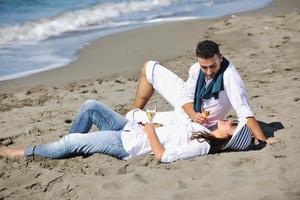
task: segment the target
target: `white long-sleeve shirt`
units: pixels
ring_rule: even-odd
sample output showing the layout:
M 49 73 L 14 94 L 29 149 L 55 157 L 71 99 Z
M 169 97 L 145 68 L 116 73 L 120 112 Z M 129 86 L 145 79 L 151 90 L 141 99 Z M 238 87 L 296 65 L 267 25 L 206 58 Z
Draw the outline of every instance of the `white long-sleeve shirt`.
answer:
M 248 101 L 246 90 L 243 82 L 239 74 L 234 65 L 230 63 L 228 67 L 225 71 L 223 75 L 224 89 L 219 94 L 218 100 L 213 97 L 209 99 L 202 99 L 202 105 L 203 109 L 211 111 L 210 112 L 208 123 L 206 126 L 209 127 L 216 124 L 218 119 L 223 119 L 232 107 L 236 112 L 237 116 L 240 120 L 245 118 L 254 116 Z M 195 63 L 190 67 L 188 80 L 186 81 L 181 94 L 181 106 L 187 103 L 194 102 L 195 91 L 199 74 L 201 69 L 199 63 Z M 208 82 L 205 83 L 208 84 Z
M 178 160 L 186 159 L 194 157 L 208 154 L 210 146 L 206 141 L 199 142 L 196 140 L 190 140 L 192 132 L 198 131 L 202 131 L 211 132 L 203 126 L 197 124 L 190 122 L 192 123 L 177 125 L 170 125 L 157 128 L 155 130 L 160 142 L 164 146 L 165 150 L 161 160 L 161 162 L 172 162 Z M 152 151 L 147 135 L 143 130 L 143 126 L 140 125 L 135 122 L 128 121 L 123 130 L 121 137 L 124 149 L 126 150 L 129 155 L 126 159 L 136 156 L 150 154 L 152 153 Z

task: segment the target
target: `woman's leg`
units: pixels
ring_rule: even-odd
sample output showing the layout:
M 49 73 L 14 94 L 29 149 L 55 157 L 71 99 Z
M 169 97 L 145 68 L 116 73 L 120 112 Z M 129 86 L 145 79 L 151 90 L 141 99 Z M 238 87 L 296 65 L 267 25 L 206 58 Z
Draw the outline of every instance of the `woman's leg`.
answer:
M 73 123 L 70 130 L 70 133 L 88 133 L 93 124 L 95 124 L 99 129 L 100 130 L 116 130 L 114 131 L 120 130 L 124 127 L 127 122 L 127 119 L 126 119 L 101 102 L 94 100 L 87 100 L 82 106 L 76 117 L 76 118 Z
M 77 133 L 67 135 L 58 141 L 51 143 L 47 144 L 43 144 L 28 148 L 25 149 L 25 156 L 29 156 L 36 155 L 44 157 L 53 158 L 63 158 L 72 156 L 77 155 L 91 155 L 95 153 L 100 153 L 110 155 L 119 158 L 123 158 L 128 156 L 128 154 L 125 150 L 122 144 L 121 135 L 121 131 L 99 131 L 95 132 L 86 134 L 75 134 Z

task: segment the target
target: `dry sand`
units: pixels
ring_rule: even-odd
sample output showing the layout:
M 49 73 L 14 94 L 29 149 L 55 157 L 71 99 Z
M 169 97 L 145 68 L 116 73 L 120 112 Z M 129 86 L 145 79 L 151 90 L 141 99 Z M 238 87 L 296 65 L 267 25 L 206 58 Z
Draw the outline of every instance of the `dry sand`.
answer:
M 189 67 L 195 60 L 193 49 L 197 41 L 206 38 L 218 41 L 225 56 L 238 67 L 247 88 L 251 104 L 258 120 L 262 121 L 266 132 L 270 135 L 274 134 L 279 143 L 257 151 L 223 153 L 199 157 L 170 164 L 162 164 L 155 161 L 151 155 L 123 161 L 104 155 L 94 155 L 87 158 L 77 157 L 69 159 L 55 160 L 39 158 L 9 159 L 0 159 L 0 199 L 213 199 L 251 199 L 256 200 L 287 199 L 300 200 L 300 122 L 299 118 L 300 104 L 300 60 L 299 56 L 300 44 L 300 13 L 297 1 L 276 1 L 272 6 L 254 14 L 237 15 L 213 20 L 197 20 L 165 24 L 114 35 L 99 40 L 81 51 L 79 61 L 67 67 L 43 73 L 19 80 L 0 82 L 0 139 L 12 147 L 39 144 L 57 140 L 68 132 L 71 122 L 83 101 L 91 98 L 101 100 L 122 114 L 127 111 L 133 99 L 137 83 L 139 66 L 147 59 L 159 59 L 161 63 L 185 78 Z M 167 110 L 171 107 L 157 95 L 151 101 L 157 105 L 159 110 Z M 290 2 L 292 6 L 279 12 L 281 6 Z M 110 70 L 104 70 L 100 66 L 108 66 Z M 147 41 L 148 46 L 140 45 L 143 41 Z M 81 71 L 80 66 L 85 66 L 85 71 Z M 80 77 L 85 80 L 77 81 Z

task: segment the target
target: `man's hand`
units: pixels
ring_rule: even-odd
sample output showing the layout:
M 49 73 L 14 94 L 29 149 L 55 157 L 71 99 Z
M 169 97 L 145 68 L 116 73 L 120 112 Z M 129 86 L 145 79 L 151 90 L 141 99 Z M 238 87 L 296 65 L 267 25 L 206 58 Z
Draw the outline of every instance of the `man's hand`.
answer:
M 198 112 L 199 113 L 196 113 L 191 117 L 192 121 L 193 121 L 202 125 L 207 121 L 207 116 L 203 114 Z
M 193 103 L 192 102 L 184 104 L 182 108 L 184 109 L 184 110 L 192 120 L 193 122 L 198 123 L 202 125 L 207 121 L 207 116 L 206 116 L 203 114 L 199 112 L 195 112 Z
M 276 144 L 277 142 L 277 141 L 274 137 L 270 137 L 266 139 L 266 143 L 270 145 Z

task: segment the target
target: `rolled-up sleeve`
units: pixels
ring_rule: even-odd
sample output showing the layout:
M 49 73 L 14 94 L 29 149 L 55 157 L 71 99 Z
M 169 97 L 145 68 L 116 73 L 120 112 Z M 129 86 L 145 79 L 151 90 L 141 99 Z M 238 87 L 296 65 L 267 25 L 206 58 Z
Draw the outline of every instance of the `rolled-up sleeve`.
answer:
M 196 63 L 192 65 L 189 70 L 189 76 L 186 82 L 185 83 L 184 87 L 182 89 L 181 96 L 181 100 L 180 98 L 181 103 L 180 105 L 181 107 L 185 104 L 187 103 L 194 102 L 194 98 L 196 85 L 198 77 L 200 70 L 199 64 L 197 63 Z
M 239 74 L 235 68 L 236 67 L 230 66 L 233 68 L 230 70 L 228 70 L 228 73 L 224 72 L 224 88 L 226 92 L 230 102 L 232 106 L 236 112 L 239 119 L 241 119 L 254 116 L 254 114 L 250 107 L 246 90 L 243 82 Z
M 198 140 L 194 140 L 189 144 L 183 145 L 172 148 L 166 148 L 161 160 L 161 162 L 166 163 L 168 163 L 173 162 L 177 160 L 181 160 L 190 158 L 198 156 L 207 155 L 209 152 L 210 146 L 206 141 L 200 142 L 196 141 Z

